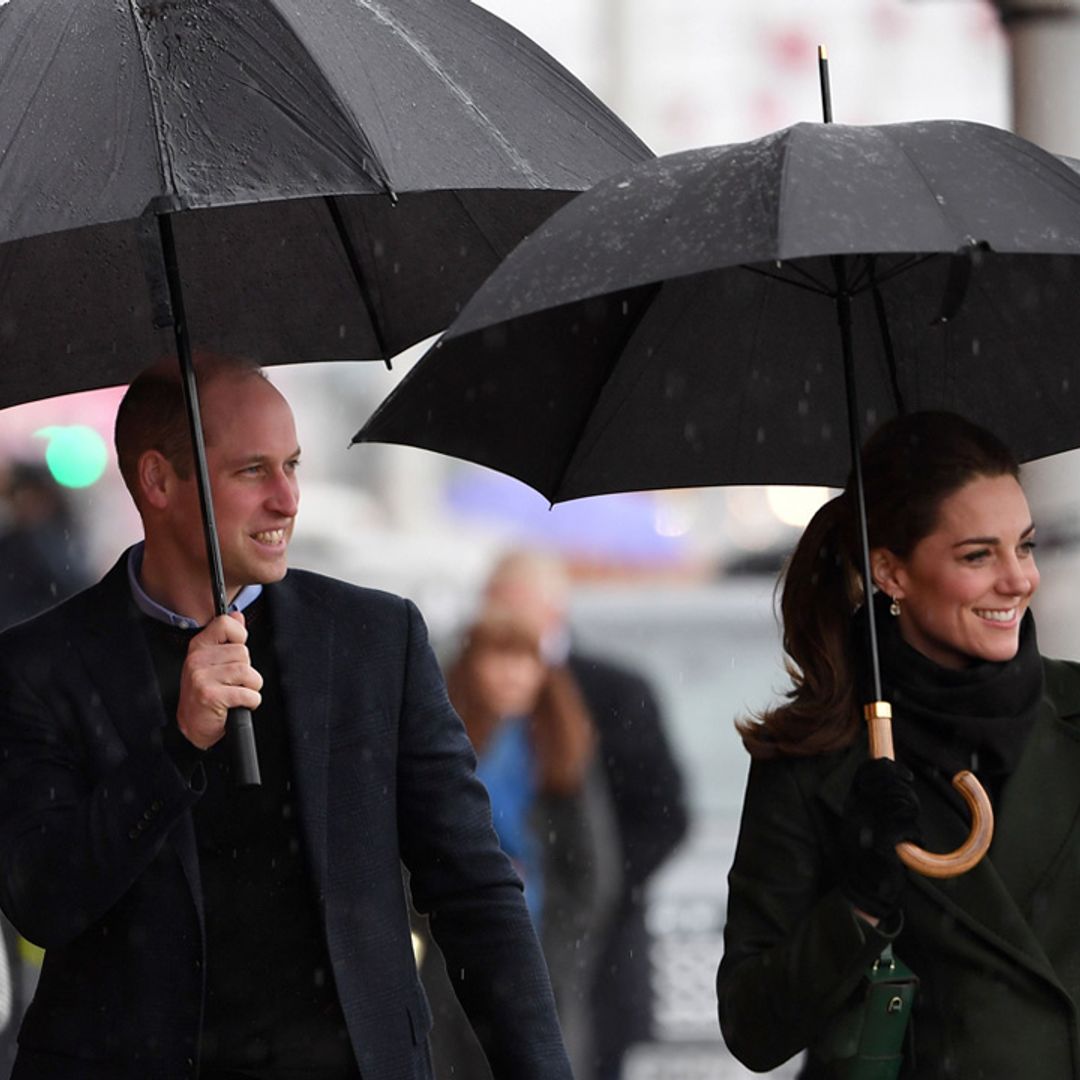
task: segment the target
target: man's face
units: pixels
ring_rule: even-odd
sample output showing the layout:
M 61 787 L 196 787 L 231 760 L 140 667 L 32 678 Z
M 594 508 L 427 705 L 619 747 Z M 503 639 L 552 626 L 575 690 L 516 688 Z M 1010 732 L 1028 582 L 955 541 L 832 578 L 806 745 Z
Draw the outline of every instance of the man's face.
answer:
M 227 595 L 231 598 L 243 585 L 280 581 L 287 571 L 287 551 L 299 502 L 297 474 L 300 453 L 292 412 L 284 398 L 269 382 L 257 375 L 228 376 L 213 380 L 199 399 L 207 442 L 207 457 Z M 195 476 L 177 483 L 177 497 L 169 502 L 168 525 L 176 533 L 178 558 L 187 565 L 176 569 L 205 577 L 207 565 Z

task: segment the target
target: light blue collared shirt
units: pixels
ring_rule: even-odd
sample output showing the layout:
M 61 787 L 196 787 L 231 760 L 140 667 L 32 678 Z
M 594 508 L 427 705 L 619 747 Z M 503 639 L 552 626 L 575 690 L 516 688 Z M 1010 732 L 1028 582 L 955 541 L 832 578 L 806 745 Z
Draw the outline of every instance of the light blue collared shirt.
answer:
M 190 618 L 174 612 L 153 600 L 145 591 L 141 584 L 140 577 L 144 551 L 144 542 L 140 541 L 130 548 L 127 561 L 127 571 L 133 599 L 139 610 L 149 617 L 176 628 L 192 630 L 200 629 L 200 624 Z M 250 584 L 242 588 L 229 606 L 229 612 L 243 611 L 261 595 L 262 584 Z

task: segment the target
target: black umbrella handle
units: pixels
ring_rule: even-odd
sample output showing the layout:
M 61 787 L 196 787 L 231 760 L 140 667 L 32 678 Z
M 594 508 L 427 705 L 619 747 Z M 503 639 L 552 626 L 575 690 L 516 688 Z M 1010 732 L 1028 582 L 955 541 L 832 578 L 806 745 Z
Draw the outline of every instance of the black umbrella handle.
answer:
M 218 616 L 228 614 L 228 607 L 221 556 L 212 499 L 196 380 L 184 310 L 182 289 L 170 214 L 160 212 L 158 219 L 175 338 L 191 439 L 197 486 L 202 514 L 215 611 Z M 226 721 L 226 736 L 232 748 L 234 781 L 241 786 L 259 785 L 261 781 L 251 711 L 245 708 L 229 709 Z
M 237 707 L 229 710 L 226 722 L 226 737 L 230 743 L 230 747 L 234 782 L 239 786 L 261 786 L 261 777 L 256 746 L 252 711 L 245 707 Z

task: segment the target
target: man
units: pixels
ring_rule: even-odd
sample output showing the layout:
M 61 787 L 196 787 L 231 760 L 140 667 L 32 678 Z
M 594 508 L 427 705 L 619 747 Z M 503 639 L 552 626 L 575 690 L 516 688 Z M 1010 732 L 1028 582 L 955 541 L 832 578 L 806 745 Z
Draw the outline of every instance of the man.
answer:
M 430 1015 L 415 970 L 400 863 L 457 978 L 464 1005 L 500 1080 L 570 1080 L 546 973 L 517 880 L 494 836 L 488 805 L 463 728 L 450 707 L 419 613 L 408 601 L 295 570 L 287 572 L 287 551 L 298 506 L 299 448 L 289 405 L 256 367 L 225 358 L 198 363 L 208 461 L 231 614 L 215 618 L 179 381 L 167 364 L 137 377 L 119 409 L 116 438 L 120 466 L 143 522 L 145 536 L 95 588 L 0 637 L 0 899 L 13 924 L 47 951 L 39 988 L 22 1027 L 15 1080 L 165 1080 L 255 1077 L 261 1080 L 413 1080 L 430 1077 Z M 245 789 L 234 784 L 223 729 L 228 708 L 253 708 L 263 785 Z
M 619 842 L 620 895 L 606 933 L 598 944 L 591 998 L 595 1080 L 619 1080 L 624 1053 L 633 1044 L 651 1038 L 652 1005 L 644 891 L 646 883 L 684 837 L 688 823 L 681 775 L 665 735 L 660 710 L 651 687 L 642 677 L 608 660 L 579 652 L 572 644 L 568 623 L 570 588 L 566 569 L 556 557 L 538 551 L 510 551 L 495 566 L 484 589 L 485 606 L 510 612 L 535 626 L 550 663 L 566 663 L 578 683 L 599 734 L 600 753 L 613 807 Z

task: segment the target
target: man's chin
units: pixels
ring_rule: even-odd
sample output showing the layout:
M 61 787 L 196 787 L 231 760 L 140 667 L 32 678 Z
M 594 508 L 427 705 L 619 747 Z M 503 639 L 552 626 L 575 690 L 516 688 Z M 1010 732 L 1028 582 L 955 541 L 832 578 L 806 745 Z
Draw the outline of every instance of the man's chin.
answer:
M 235 587 L 240 588 L 249 585 L 267 585 L 279 581 L 285 577 L 288 569 L 287 559 L 284 555 L 279 558 L 253 560 L 239 568 L 235 575 L 226 575 L 240 584 Z

